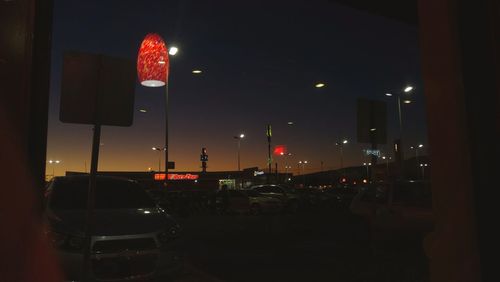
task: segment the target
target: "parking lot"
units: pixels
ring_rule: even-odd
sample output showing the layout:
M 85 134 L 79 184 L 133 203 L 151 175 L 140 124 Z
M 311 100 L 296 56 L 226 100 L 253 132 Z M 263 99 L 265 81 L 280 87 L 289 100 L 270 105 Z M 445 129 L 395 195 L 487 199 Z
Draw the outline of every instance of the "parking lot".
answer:
M 246 215 L 197 215 L 178 219 L 184 227 L 183 235 L 186 255 L 186 266 L 183 273 L 176 277 L 176 281 L 427 281 L 427 262 L 423 253 L 419 236 L 410 237 L 374 248 L 370 241 L 370 230 L 364 221 L 346 211 L 330 210 L 300 212 L 295 214 L 250 216 Z

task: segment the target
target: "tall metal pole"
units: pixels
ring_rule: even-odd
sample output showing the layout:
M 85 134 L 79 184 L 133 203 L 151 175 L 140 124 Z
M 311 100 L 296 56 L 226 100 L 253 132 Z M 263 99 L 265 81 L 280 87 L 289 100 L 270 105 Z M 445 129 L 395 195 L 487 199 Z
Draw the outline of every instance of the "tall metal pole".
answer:
M 83 281 L 90 281 L 91 252 L 92 247 L 93 221 L 93 212 L 95 204 L 95 196 L 96 178 L 98 166 L 99 149 L 101 130 L 101 125 L 99 124 L 94 125 L 92 147 L 91 163 L 87 199 L 86 223 L 85 228 L 85 245 L 83 263 Z
M 344 145 L 340 144 L 340 168 L 343 174 L 344 174 L 343 167 L 343 146 Z
M 159 152 L 159 164 L 158 162 L 159 165 L 158 172 L 161 172 L 161 156 L 162 154 L 160 149 Z
M 241 143 L 241 139 L 242 138 L 238 137 L 238 171 L 241 171 L 240 166 L 240 153 Z
M 169 147 L 168 143 L 169 137 L 169 133 L 168 135 L 169 130 L 168 113 L 169 113 L 168 109 L 169 101 L 168 97 L 169 91 L 169 86 L 168 75 L 166 79 L 165 92 L 165 149 L 164 147 L 165 153 L 165 174 L 164 185 L 167 186 L 168 176 L 168 163 L 169 159 L 168 157 Z
M 402 120 L 401 105 L 401 101 L 399 93 L 398 96 L 398 108 L 399 126 L 399 130 L 400 146 L 402 146 L 402 131 L 403 133 L 402 124 Z M 403 152 L 404 151 L 401 151 L 401 155 Z

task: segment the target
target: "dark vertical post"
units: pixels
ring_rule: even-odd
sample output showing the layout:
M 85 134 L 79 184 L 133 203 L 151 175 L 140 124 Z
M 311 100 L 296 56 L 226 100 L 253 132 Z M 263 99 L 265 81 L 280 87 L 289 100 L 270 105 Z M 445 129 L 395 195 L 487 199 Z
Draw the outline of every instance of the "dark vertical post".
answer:
M 275 166 L 275 170 L 276 182 L 278 182 L 279 173 L 278 172 L 278 164 L 276 161 Z
M 168 135 L 169 130 L 168 119 L 168 109 L 169 101 L 168 97 L 169 91 L 168 92 L 169 86 L 168 76 L 166 80 L 165 91 L 165 149 L 165 175 L 164 186 L 167 186 L 168 178 L 168 167 L 169 159 L 168 157 L 169 153 L 168 153 L 170 148 L 169 147 L 168 143 L 169 139 L 169 133 Z M 168 75 L 168 70 L 167 73 Z
M 269 179 L 271 172 L 272 174 L 272 170 L 271 166 L 272 164 L 271 149 L 271 138 L 272 136 L 271 125 L 267 125 L 267 129 L 266 133 L 268 142 L 268 179 L 267 179 L 269 184 Z
M 92 247 L 93 221 L 93 214 L 95 203 L 95 198 L 96 178 L 98 167 L 98 162 L 100 142 L 101 128 L 100 124 L 94 125 L 93 134 L 92 148 L 91 163 L 89 181 L 89 185 L 87 199 L 87 211 L 86 215 L 85 236 L 85 245 L 83 265 L 83 281 L 90 281 L 90 273 L 91 257 Z

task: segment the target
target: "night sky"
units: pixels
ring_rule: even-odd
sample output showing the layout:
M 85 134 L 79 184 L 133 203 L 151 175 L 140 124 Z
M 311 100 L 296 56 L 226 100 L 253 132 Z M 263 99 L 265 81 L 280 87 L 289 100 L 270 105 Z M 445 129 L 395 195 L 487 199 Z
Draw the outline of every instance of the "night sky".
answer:
M 296 170 L 298 160 L 309 160 L 306 171 L 318 171 L 323 160 L 325 169 L 339 168 L 339 151 L 333 144 L 341 137 L 352 141 L 344 148 L 344 165 L 358 165 L 367 160 L 361 150 L 369 145 L 356 143 L 356 98 L 361 97 L 388 101 L 389 141 L 398 133 L 396 100 L 385 97 L 384 93 L 400 91 L 408 84 L 415 87 L 412 97 L 413 104 L 403 106 L 404 139 L 406 144 L 426 143 L 425 112 L 420 71 L 417 27 L 360 11 L 328 1 L 271 1 L 214 1 L 92 1 L 56 0 L 54 10 L 50 108 L 47 159 L 62 160 L 54 168 L 57 176 L 68 170 L 81 171 L 90 167 L 91 125 L 62 124 L 59 120 L 59 101 L 63 52 L 73 50 L 104 54 L 136 60 L 138 48 L 144 36 L 151 32 L 158 32 L 169 45 L 176 45 L 181 51 L 171 59 L 169 96 L 170 160 L 176 162 L 176 170 L 200 170 L 199 155 L 202 147 L 207 147 L 209 157 L 208 170 L 237 170 L 237 143 L 232 137 L 242 132 L 247 136 L 242 142 L 242 168 L 254 166 L 266 167 L 267 157 L 266 124 L 273 126 L 273 145 L 286 144 L 293 155 L 285 161 Z M 154 146 L 164 146 L 164 88 L 145 88 L 136 81 L 134 123 L 132 127 L 103 127 L 99 170 L 145 171 L 158 168 L 158 152 L 150 150 Z M 318 82 L 325 82 L 327 87 L 318 89 L 313 86 Z M 191 74 L 192 69 L 202 69 L 202 75 Z M 281 170 L 286 162 L 278 158 Z M 52 174 L 52 165 L 48 165 L 47 174 Z M 140 113 L 138 109 L 146 109 L 148 113 Z M 286 125 L 293 120 L 294 126 Z

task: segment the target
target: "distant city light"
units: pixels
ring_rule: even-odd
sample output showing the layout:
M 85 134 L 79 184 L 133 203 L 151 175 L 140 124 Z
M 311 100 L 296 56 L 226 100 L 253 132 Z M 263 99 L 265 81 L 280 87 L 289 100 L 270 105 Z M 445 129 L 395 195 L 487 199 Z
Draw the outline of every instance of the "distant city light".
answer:
M 198 74 L 202 73 L 202 71 L 198 69 L 196 69 L 191 72 L 194 74 Z
M 169 55 L 175 56 L 178 52 L 178 48 L 174 46 L 173 46 L 169 48 Z
M 325 86 L 325 84 L 323 83 L 318 83 L 314 86 L 317 88 L 321 88 Z
M 404 93 L 405 91 L 406 93 L 412 91 L 413 89 L 413 87 L 412 86 L 408 86 L 404 89 Z
M 238 137 L 243 138 L 246 136 L 244 134 L 239 134 L 241 135 Z
M 390 93 L 386 93 L 385 95 L 389 97 L 394 96 Z
M 348 143 L 348 140 L 344 139 L 346 140 L 342 140 L 344 141 L 341 143 L 346 144 Z
M 411 100 L 404 100 L 403 103 L 408 104 L 412 103 L 411 102 Z
M 295 123 L 291 121 L 290 121 L 286 123 L 289 125 L 293 125 Z
M 370 131 L 372 131 L 372 132 L 377 130 L 375 129 L 377 128 L 371 128 Z

